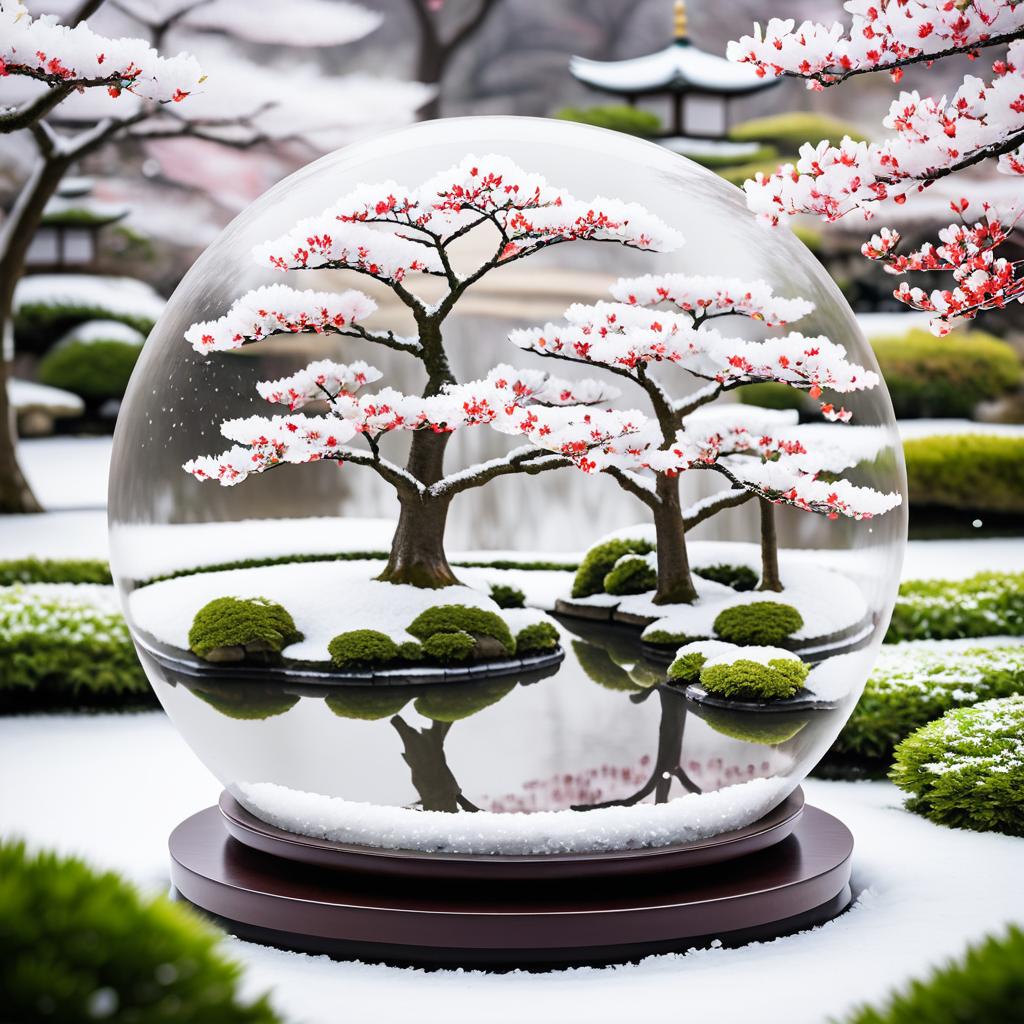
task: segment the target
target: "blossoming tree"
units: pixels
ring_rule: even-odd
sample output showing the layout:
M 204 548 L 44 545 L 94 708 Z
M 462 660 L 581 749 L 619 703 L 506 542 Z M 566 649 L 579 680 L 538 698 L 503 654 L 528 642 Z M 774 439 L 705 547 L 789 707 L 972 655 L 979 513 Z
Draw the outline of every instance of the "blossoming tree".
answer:
M 813 308 L 809 301 L 777 297 L 765 282 L 669 274 L 621 280 L 611 288 L 615 301 L 569 307 L 563 323 L 512 332 L 511 340 L 520 347 L 548 357 L 599 366 L 643 389 L 655 416 L 640 423 L 632 416 L 636 431 L 599 463 L 591 458 L 589 468 L 605 472 L 652 510 L 657 538 L 657 604 L 690 603 L 697 599 L 687 556 L 685 531 L 721 510 L 758 497 L 762 514 L 762 589 L 781 590 L 772 505 L 782 503 L 835 518 L 841 515 L 862 519 L 891 509 L 900 499 L 840 480 L 830 484 L 818 479 L 818 472 L 835 464 L 818 465 L 792 428 L 767 434 L 763 411 L 731 404 L 712 411 L 702 408 L 739 385 L 769 381 L 783 383 L 820 399 L 824 390 L 843 394 L 878 386 L 877 375 L 849 361 L 842 346 L 824 337 L 807 337 L 795 332 L 753 341 L 724 334 L 708 322 L 723 317 L 743 317 L 777 327 L 807 314 Z M 680 501 L 679 474 L 692 469 L 710 469 L 726 477 L 731 486 L 684 513 Z M 675 364 L 701 383 L 697 389 L 677 399 L 650 372 L 659 363 Z M 851 413 L 824 400 L 820 406 L 827 419 L 847 423 Z
M 962 183 L 948 205 L 956 219 L 938 232 L 938 244 L 930 242 L 913 251 L 901 251 L 900 232 L 884 227 L 861 247 L 865 257 L 880 261 L 889 273 L 942 272 L 952 275 L 953 287 L 926 291 L 902 281 L 894 296 L 912 307 L 933 313 L 933 331 L 943 335 L 959 321 L 1024 298 L 1022 262 L 997 255 L 1024 212 L 1019 188 L 1004 199 L 992 198 L 992 186 L 967 178 L 960 172 L 991 163 L 1004 175 L 1024 175 L 1024 5 L 1016 0 L 904 0 L 882 4 L 874 0 L 847 0 L 850 27 L 771 18 L 766 27 L 729 45 L 730 58 L 753 64 L 761 75 L 790 75 L 806 79 L 809 88 L 828 88 L 857 75 L 886 71 L 898 83 L 906 66 L 922 63 L 927 66 L 960 53 L 976 60 L 983 52 L 1010 45 L 992 64 L 990 81 L 968 74 L 952 97 L 923 97 L 916 92 L 902 92 L 892 103 L 883 124 L 895 134 L 880 143 L 805 144 L 797 162 L 745 183 L 749 206 L 774 224 L 787 215 L 809 212 L 831 222 L 857 210 L 867 219 L 923 198 L 931 186 L 954 175 Z
M 354 289 L 337 293 L 298 291 L 282 284 L 246 293 L 219 320 L 193 325 L 186 337 L 201 354 L 240 347 L 274 334 L 307 331 L 351 337 L 399 351 L 420 363 L 427 379 L 422 395 L 407 395 L 389 388 L 372 395 L 354 397 L 353 389 L 380 376 L 364 364 L 314 363 L 289 378 L 259 385 L 262 396 L 295 409 L 320 397 L 330 404 L 326 417 L 258 417 L 225 423 L 221 430 L 237 445 L 221 455 L 195 459 L 184 467 L 198 478 L 233 485 L 249 474 L 283 464 L 330 460 L 367 466 L 395 488 L 401 512 L 383 580 L 433 588 L 457 583 L 442 546 L 448 509 L 453 496 L 507 474 L 540 472 L 572 464 L 583 466 L 633 434 L 640 415 L 591 408 L 613 394 L 595 381 L 569 384 L 540 373 L 498 367 L 483 380 L 458 385 L 452 370 L 443 333 L 445 322 L 470 287 L 490 272 L 565 242 L 608 242 L 643 250 L 673 249 L 682 241 L 672 229 L 638 205 L 600 197 L 586 203 L 500 156 L 470 157 L 413 188 L 390 181 L 360 186 L 317 217 L 299 222 L 288 234 L 256 248 L 258 263 L 284 272 L 332 268 L 366 276 L 386 286 L 411 315 L 417 332 L 409 338 L 365 324 L 376 307 L 369 297 Z M 530 441 L 502 457 L 449 475 L 443 462 L 452 431 L 482 423 Z M 379 442 L 395 429 L 412 432 L 408 461 L 400 467 L 382 456 Z M 471 234 L 483 255 L 460 267 L 452 248 Z M 428 301 L 416 289 L 415 280 L 437 278 L 444 288 L 440 300 Z M 347 444 L 360 434 L 366 449 Z

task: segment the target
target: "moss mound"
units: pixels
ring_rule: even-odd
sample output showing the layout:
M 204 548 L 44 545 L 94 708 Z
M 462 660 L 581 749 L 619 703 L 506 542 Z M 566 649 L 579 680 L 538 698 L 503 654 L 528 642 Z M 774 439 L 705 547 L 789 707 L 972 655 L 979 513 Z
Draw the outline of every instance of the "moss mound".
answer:
M 776 645 L 803 627 L 803 619 L 799 612 L 791 606 L 775 601 L 758 601 L 725 609 L 715 619 L 713 627 L 717 635 L 726 641 L 740 645 Z
M 120 400 L 124 395 L 133 370 L 142 350 L 142 346 L 114 340 L 74 341 L 70 340 L 57 345 L 44 356 L 38 367 L 38 378 L 42 383 L 69 391 L 80 396 L 91 407 L 95 408 L 110 399 Z
M 285 713 L 298 703 L 300 697 L 277 689 L 243 683 L 235 685 L 189 687 L 192 693 L 226 717 L 238 720 L 264 720 Z
M 594 644 L 578 640 L 572 640 L 572 646 L 576 657 L 586 676 L 599 685 L 610 690 L 624 692 L 639 692 L 645 690 L 644 686 L 634 681 L 629 673 L 612 659 L 607 650 Z
M 809 666 L 798 660 L 786 658 L 772 659 L 765 663 L 742 657 L 726 664 L 705 665 L 700 672 L 700 684 L 710 693 L 724 697 L 751 700 L 774 700 L 792 697 L 800 690 L 809 672 Z
M 231 597 L 223 597 L 211 601 L 197 612 L 190 630 L 188 640 L 190 648 L 197 656 L 209 660 L 235 661 L 250 658 L 265 658 L 269 655 L 278 654 L 287 646 L 303 639 L 291 616 L 281 605 L 263 598 L 242 599 Z
M 240 996 L 240 967 L 217 953 L 219 935 L 192 912 L 162 896 L 147 898 L 115 874 L 95 872 L 80 860 L 47 853 L 28 854 L 22 842 L 0 842 L 0 989 L 4 994 L 3 1019 L 14 1021 L 188 1021 L 197 1024 L 272 1024 L 278 1020 L 265 997 L 249 1003 Z
M 1024 696 L 1017 695 L 952 710 L 912 734 L 897 746 L 890 778 L 909 795 L 906 807 L 940 824 L 979 831 L 996 831 L 1024 837 L 1024 803 L 1019 796 L 1024 788 Z
M 424 653 L 427 657 L 444 665 L 450 665 L 460 663 L 469 660 L 477 645 L 477 641 L 474 636 L 465 632 L 453 632 L 435 633 L 424 640 L 422 646 Z
M 407 687 L 354 686 L 333 689 L 325 699 L 325 703 L 332 713 L 342 718 L 371 721 L 389 718 L 400 712 L 410 699 L 411 695 Z
M 17 583 L 87 583 L 105 585 L 110 585 L 112 581 L 109 565 L 105 561 L 88 559 L 48 559 L 25 558 L 0 561 L 0 586 L 10 586 Z
M 669 679 L 682 685 L 687 685 L 697 682 L 707 658 L 705 654 L 698 652 L 691 652 L 676 658 L 669 667 L 667 674 Z
M 428 692 L 416 699 L 414 706 L 418 713 L 437 722 L 450 723 L 467 718 L 500 701 L 516 687 L 516 681 L 500 680 L 482 680 L 484 681 L 437 685 L 431 687 Z
M 554 625 L 549 622 L 538 622 L 524 627 L 517 632 L 515 639 L 517 653 L 521 655 L 525 654 L 547 652 L 555 649 L 559 643 L 559 634 Z
M 654 550 L 654 546 L 646 540 L 626 538 L 607 541 L 593 547 L 586 554 L 575 575 L 571 594 L 572 598 L 583 598 L 604 592 L 604 580 L 622 556 L 633 554 L 646 554 Z
M 725 585 L 739 592 L 753 591 L 759 582 L 759 574 L 752 569 L 743 565 L 733 565 L 723 563 L 694 569 L 694 574 L 702 578 Z
M 603 589 L 605 593 L 622 596 L 643 593 L 653 590 L 657 585 L 657 577 L 655 569 L 641 556 L 626 556 L 619 560 L 603 579 Z
M 497 614 L 488 610 L 464 605 L 438 605 L 427 609 L 418 615 L 408 627 L 407 631 L 421 641 L 427 654 L 431 653 L 426 642 L 438 634 L 468 634 L 475 639 L 485 637 L 497 641 L 505 655 L 512 655 L 515 651 L 515 642 L 507 623 Z
M 787 715 L 782 713 L 736 712 L 704 705 L 701 709 L 700 716 L 710 727 L 723 736 L 749 743 L 776 746 L 786 742 L 801 732 L 808 722 L 808 718 Z
M 395 661 L 399 656 L 399 646 L 389 635 L 371 629 L 361 629 L 338 634 L 328 643 L 328 652 L 335 667 L 345 670 L 367 669 L 383 666 Z
M 523 608 L 525 604 L 525 595 L 522 590 L 514 586 L 505 584 L 494 584 L 490 586 L 489 596 L 500 608 L 507 609 Z

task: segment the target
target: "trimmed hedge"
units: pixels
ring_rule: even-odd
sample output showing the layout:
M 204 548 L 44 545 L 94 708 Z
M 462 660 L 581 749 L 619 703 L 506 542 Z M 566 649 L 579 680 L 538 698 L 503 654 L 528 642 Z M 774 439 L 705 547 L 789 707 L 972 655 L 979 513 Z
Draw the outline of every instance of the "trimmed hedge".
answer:
M 655 589 L 657 585 L 657 571 L 641 556 L 623 556 L 604 578 L 603 589 L 605 593 L 621 596 L 644 593 Z
M 575 574 L 571 594 L 572 598 L 583 598 L 604 592 L 604 580 L 620 559 L 629 554 L 647 554 L 654 550 L 654 545 L 645 540 L 624 538 L 605 541 L 589 549 Z
M 885 639 L 885 643 L 921 639 L 949 639 L 1004 635 L 1013 636 L 1024 635 L 1024 573 L 1007 573 L 985 572 L 960 581 L 934 580 L 907 581 L 901 584 L 899 594 Z
M 1000 513 L 1024 513 L 1024 437 L 1008 435 L 958 434 L 907 439 L 903 445 L 911 505 Z
M 199 657 L 206 659 L 214 652 L 228 651 L 238 653 L 225 658 L 217 657 L 212 660 L 240 660 L 244 657 L 254 656 L 260 658 L 280 653 L 285 647 L 302 639 L 290 614 L 281 605 L 263 598 L 249 598 L 221 597 L 208 603 L 196 613 L 188 637 L 189 648 Z
M 895 746 L 909 734 L 953 708 L 1024 692 L 1024 645 L 995 648 L 977 648 L 966 650 L 916 650 L 884 652 L 866 685 L 863 695 L 830 752 L 842 759 L 856 762 L 883 774 L 891 764 Z
M 710 693 L 731 698 L 769 700 L 790 698 L 800 690 L 809 672 L 809 666 L 795 658 L 774 658 L 765 663 L 748 658 L 738 657 L 729 663 L 705 665 L 700 672 L 700 685 Z
M 79 859 L 26 851 L 23 842 L 0 842 L 0 989 L 3 993 L 3 1019 L 14 1021 L 188 1021 L 194 1024 L 273 1024 L 278 1020 L 265 995 L 251 1003 L 240 995 L 241 968 L 219 954 L 219 934 L 188 909 L 164 896 L 144 897 L 117 874 L 96 872 Z
M 340 669 L 362 669 L 382 666 L 394 661 L 399 657 L 399 647 L 391 637 L 384 633 L 370 629 L 360 629 L 336 635 L 328 644 L 328 651 L 334 666 Z
M 803 627 L 803 618 L 796 609 L 789 605 L 773 601 L 757 601 L 747 604 L 737 605 L 724 609 L 716 618 L 713 625 L 716 634 L 726 641 L 740 645 L 775 645 Z
M 91 407 L 96 408 L 108 399 L 121 399 L 124 395 L 133 370 L 142 350 L 142 346 L 114 340 L 76 341 L 67 340 L 53 347 L 40 362 L 37 375 L 41 383 L 66 390 L 78 395 Z
M 983 331 L 955 332 L 940 338 L 923 329 L 914 329 L 903 335 L 878 337 L 871 341 L 898 418 L 933 417 L 958 417 L 971 418 L 975 408 L 981 402 L 998 398 L 1019 385 L 1022 374 L 1021 361 L 1012 346 Z
M 845 135 L 856 141 L 865 141 L 866 137 L 852 124 L 815 113 L 794 111 L 744 121 L 732 127 L 727 135 L 731 140 L 739 142 L 760 142 L 776 146 L 780 152 L 796 155 L 804 142 L 815 146 L 820 140 L 827 139 L 831 145 L 838 146 Z
M 104 561 L 96 559 L 40 559 L 32 557 L 26 558 L 0 561 L 0 586 L 10 586 L 16 583 L 61 583 L 110 585 L 112 581 L 109 565 Z
M 525 607 L 525 595 L 522 590 L 512 585 L 504 584 L 491 584 L 489 591 L 490 598 L 502 609 L 516 609 Z
M 559 645 L 559 632 L 552 623 L 543 621 L 527 625 L 518 631 L 515 638 L 516 650 L 518 654 L 538 653 L 552 650 Z
M 625 105 L 604 105 L 587 108 L 565 107 L 560 109 L 553 116 L 558 119 L 591 125 L 642 137 L 650 137 L 658 134 L 663 126 L 661 120 L 656 114 Z
M 1024 933 L 1012 925 L 1003 937 L 986 937 L 980 944 L 970 946 L 963 957 L 934 970 L 925 980 L 915 980 L 893 995 L 880 1007 L 863 1006 L 847 1017 L 845 1024 L 997 1024 L 1020 1024 L 1024 1017 Z
M 939 824 L 979 831 L 996 831 L 1024 837 L 1024 801 L 1020 800 L 1024 785 L 1024 695 L 1014 695 L 952 710 L 912 734 L 897 746 L 890 778 L 910 796 L 905 806 Z
M 484 609 L 463 605 L 435 605 L 420 613 L 407 628 L 407 632 L 421 641 L 425 652 L 430 655 L 432 650 L 441 649 L 436 643 L 428 648 L 427 641 L 439 634 L 454 634 L 463 633 L 475 637 L 479 636 L 492 638 L 498 641 L 509 656 L 515 652 L 515 642 L 508 625 L 498 614 Z M 457 645 L 450 648 L 451 652 L 457 650 Z

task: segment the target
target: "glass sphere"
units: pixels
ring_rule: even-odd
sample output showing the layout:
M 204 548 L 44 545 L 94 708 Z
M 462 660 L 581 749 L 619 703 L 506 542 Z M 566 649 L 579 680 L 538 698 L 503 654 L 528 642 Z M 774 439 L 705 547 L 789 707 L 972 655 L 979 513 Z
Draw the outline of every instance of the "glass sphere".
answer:
M 186 274 L 146 344 L 122 406 L 115 438 L 110 496 L 111 564 L 148 677 L 168 714 L 201 760 L 249 811 L 276 826 L 315 837 L 399 849 L 537 854 L 679 844 L 749 825 L 789 795 L 831 745 L 856 703 L 892 613 L 906 532 L 903 461 L 889 397 L 852 312 L 822 266 L 789 231 L 758 225 L 738 189 L 681 156 L 629 136 L 557 120 L 491 117 L 428 122 L 345 148 L 290 176 L 242 212 Z M 447 413 L 419 400 L 445 382 L 494 381 L 498 365 L 558 375 L 492 422 L 437 423 L 467 407 L 463 391 Z M 244 454 L 204 463 L 207 480 L 183 471 L 189 460 L 230 447 L 220 435 L 223 421 L 275 415 L 337 417 L 348 433 L 324 455 L 291 458 L 288 437 L 255 443 L 253 425 L 225 429 Z M 425 608 L 457 604 L 496 614 L 519 636 L 518 663 L 483 619 L 413 630 Z M 329 374 L 290 412 L 287 392 L 311 387 L 295 373 L 320 359 L 374 367 L 358 395 Z M 609 442 L 550 441 L 541 426 L 606 422 L 577 403 L 596 398 L 621 433 Z M 273 317 L 263 291 L 230 321 L 219 320 L 245 292 L 279 284 L 326 293 Z M 653 355 L 642 329 L 679 344 L 733 346 L 729 361 Z M 564 329 L 566 338 L 613 338 L 606 364 L 571 344 L 555 359 L 543 344 Z M 495 465 L 526 444 L 543 472 L 500 472 L 478 486 L 481 465 Z M 538 621 L 555 622 L 564 659 L 528 649 Z M 384 429 L 372 415 L 407 407 L 385 388 L 405 394 L 419 429 Z M 395 550 L 418 553 L 442 530 L 448 566 L 395 557 Z M 781 383 L 742 366 L 761 352 Z M 439 528 L 421 509 L 449 493 Z M 512 437 L 521 408 L 541 424 Z M 227 487 L 208 477 L 227 472 L 243 477 Z M 627 410 L 646 417 L 633 438 Z M 361 629 L 380 635 L 329 643 Z M 371 675 L 379 658 L 400 669 Z

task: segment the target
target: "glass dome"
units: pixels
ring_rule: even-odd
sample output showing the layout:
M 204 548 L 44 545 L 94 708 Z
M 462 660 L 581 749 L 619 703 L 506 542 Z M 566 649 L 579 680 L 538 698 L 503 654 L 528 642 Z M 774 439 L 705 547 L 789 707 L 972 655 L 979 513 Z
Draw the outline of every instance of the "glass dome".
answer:
M 683 157 L 622 134 L 554 120 L 490 117 L 428 122 L 343 149 L 290 176 L 242 212 L 186 274 L 146 344 L 122 407 L 115 437 L 109 505 L 112 567 L 141 657 L 162 705 L 202 761 L 249 811 L 275 826 L 319 838 L 400 849 L 538 854 L 684 843 L 748 825 L 782 802 L 826 751 L 856 703 L 892 611 L 906 531 L 902 456 L 889 398 L 851 311 L 821 265 L 791 233 L 759 226 L 737 189 Z

